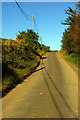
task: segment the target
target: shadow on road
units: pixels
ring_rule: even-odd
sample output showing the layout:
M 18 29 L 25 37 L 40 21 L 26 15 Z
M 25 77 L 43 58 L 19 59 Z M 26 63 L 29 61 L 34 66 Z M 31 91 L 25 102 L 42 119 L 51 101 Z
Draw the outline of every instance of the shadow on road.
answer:
M 62 94 L 56 86 L 54 82 L 47 71 L 45 67 L 45 70 L 47 74 L 49 77 L 49 78 L 51 81 L 53 85 L 53 86 L 56 90 L 64 102 L 67 107 L 70 111 L 71 112 L 73 112 L 71 113 L 75 116 L 73 117 L 77 118 L 75 114 L 67 102 Z M 76 119 L 76 120 L 77 120 L 78 119 Z
M 48 57 L 43 57 L 40 59 L 46 59 Z
M 45 68 L 46 67 L 43 67 L 39 69 L 34 71 L 35 72 L 39 71 Z
M 75 118 L 73 119 L 78 120 L 78 118 L 77 117 L 67 102 L 62 94 L 56 86 L 54 82 L 48 72 L 45 66 L 45 65 L 44 66 L 45 70 L 49 78 L 52 83 L 53 86 L 56 90 L 62 99 L 65 104 L 69 110 L 74 116 Z M 43 75 L 47 86 L 50 94 L 53 101 L 53 103 L 55 103 L 56 108 L 61 118 L 63 118 L 63 116 L 59 108 L 53 95 L 50 87 L 49 86 L 48 82 L 44 74 L 43 69 L 42 71 Z M 44 64 L 43 62 L 42 63 Z
M 47 80 L 43 72 L 42 70 L 42 72 L 47 86 L 52 99 L 54 104 L 55 104 L 57 110 L 61 118 L 63 118 L 62 114 L 58 106 L 54 97 L 53 96 L 52 92 L 50 88 Z

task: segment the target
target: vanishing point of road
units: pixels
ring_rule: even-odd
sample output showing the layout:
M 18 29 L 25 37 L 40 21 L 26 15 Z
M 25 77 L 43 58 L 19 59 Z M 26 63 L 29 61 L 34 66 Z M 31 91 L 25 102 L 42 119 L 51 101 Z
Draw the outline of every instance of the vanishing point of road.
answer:
M 2 117 L 5 118 L 77 118 L 78 116 L 78 68 L 73 65 L 62 58 L 59 53 L 55 52 L 49 52 L 51 53 L 46 53 L 41 60 L 40 64 L 34 72 L 34 73 L 30 75 L 27 79 L 24 80 L 22 84 L 17 85 L 17 87 L 12 90 L 6 96 L 2 98 Z

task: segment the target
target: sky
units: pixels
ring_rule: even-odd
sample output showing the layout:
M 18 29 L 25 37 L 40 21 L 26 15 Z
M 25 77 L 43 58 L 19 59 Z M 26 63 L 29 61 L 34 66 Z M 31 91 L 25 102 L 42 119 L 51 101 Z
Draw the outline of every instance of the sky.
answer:
M 23 15 L 18 7 L 15 2 L 2 2 L 2 36 L 0 36 L 0 37 L 5 38 L 9 38 L 16 39 L 16 34 L 18 34 L 18 31 L 24 31 L 28 29 L 32 29 L 32 14 L 33 14 L 35 19 L 39 35 L 40 36 L 42 36 L 42 43 L 50 47 L 51 50 L 60 50 L 61 48 L 61 42 L 64 30 L 69 26 L 62 25 L 61 23 L 63 19 L 64 21 L 67 16 L 65 13 L 65 9 L 69 8 L 67 7 L 69 6 L 75 10 L 76 2 L 18 2 L 21 7 L 31 18 L 31 20 L 30 21 L 23 16 L 25 15 Z M 36 28 L 35 31 L 36 33 Z

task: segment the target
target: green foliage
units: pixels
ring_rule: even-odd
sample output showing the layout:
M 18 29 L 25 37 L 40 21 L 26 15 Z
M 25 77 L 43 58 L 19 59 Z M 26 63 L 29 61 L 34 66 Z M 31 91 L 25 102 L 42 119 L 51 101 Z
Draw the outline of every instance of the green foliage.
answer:
M 60 52 L 58 50 L 54 50 L 51 52 Z
M 76 15 L 76 17 L 74 23 L 73 23 L 71 28 L 71 32 L 73 39 L 73 43 L 74 51 L 75 53 L 79 53 L 80 55 L 80 15 Z
M 31 30 L 29 30 L 26 32 L 27 31 L 19 32 L 19 36 L 18 34 L 16 40 L 12 40 L 2 39 L 2 56 L 3 72 L 3 93 L 4 95 L 7 91 L 7 90 L 12 88 L 13 87 L 27 76 L 34 71 L 35 68 L 38 64 L 40 60 L 42 54 L 48 51 L 49 51 L 49 46 L 46 46 L 42 47 L 40 43 L 38 41 L 38 37 L 39 37 L 36 33 Z
M 50 51 L 50 47 L 48 46 L 44 46 L 46 45 L 42 44 L 42 50 L 46 51 L 44 52 L 49 52 Z
M 80 67 L 80 62 L 79 57 L 80 59 L 80 55 L 76 53 L 72 53 L 69 55 L 66 54 L 66 51 L 63 51 L 61 48 L 60 52 L 63 57 L 70 62 L 79 67 Z
M 66 19 L 62 24 L 66 25 L 70 25 L 65 31 L 63 34 L 63 37 L 61 43 L 62 41 L 62 47 L 64 51 L 66 51 L 67 54 L 75 53 L 78 54 L 76 53 L 80 54 L 80 15 L 77 11 L 77 7 L 75 10 L 72 10 L 72 8 L 68 7 L 68 10 L 64 11 L 66 12 L 67 15 L 68 13 L 68 18 L 66 18 Z
M 65 14 L 69 15 L 68 16 L 68 18 L 65 18 L 67 19 L 63 22 L 62 23 L 62 24 L 67 25 L 72 25 L 73 22 L 74 24 L 75 16 L 77 11 L 77 7 L 74 11 L 71 7 L 68 7 L 68 10 L 65 10 Z
M 68 7 L 68 10 L 64 11 L 66 12 L 67 15 L 68 13 L 68 18 L 65 18 L 67 19 L 63 22 L 61 23 L 64 25 L 70 25 L 68 27 L 63 34 L 63 37 L 61 43 L 62 41 L 62 47 L 60 51 L 63 55 L 64 57 L 65 58 L 69 61 L 73 63 L 79 67 L 80 67 L 80 61 L 79 63 L 80 59 L 79 61 L 80 55 L 80 11 L 78 12 L 77 13 L 77 9 L 80 9 L 80 4 L 78 3 L 76 8 L 74 9 L 76 10 L 72 10 L 72 8 Z
M 71 33 L 70 35 L 70 30 L 68 29 L 64 31 L 66 32 L 63 33 L 63 37 L 61 43 L 62 41 L 62 46 L 63 50 L 66 50 L 67 52 L 67 54 L 71 54 L 73 51 L 73 39 Z
M 31 30 L 27 30 L 27 33 L 26 31 L 20 32 L 19 30 L 19 36 L 18 34 L 16 39 L 20 40 L 21 39 L 25 40 L 28 45 L 28 47 L 32 47 L 30 48 L 35 49 L 34 45 L 35 46 L 36 45 L 35 42 L 37 43 L 38 42 L 38 38 L 39 38 L 38 34 L 37 34 Z
M 16 39 L 20 40 L 21 39 L 27 40 L 26 41 L 27 43 L 28 40 L 32 42 L 33 41 L 38 41 L 39 36 L 37 35 L 39 34 L 37 34 L 31 30 L 27 30 L 27 32 L 25 31 L 20 32 L 19 30 L 19 34 L 18 34 Z

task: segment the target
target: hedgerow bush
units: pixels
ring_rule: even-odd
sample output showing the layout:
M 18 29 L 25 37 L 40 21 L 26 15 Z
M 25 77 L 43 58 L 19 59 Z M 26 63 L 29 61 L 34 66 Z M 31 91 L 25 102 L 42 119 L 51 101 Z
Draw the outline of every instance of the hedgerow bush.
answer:
M 38 64 L 38 63 L 40 60 L 42 54 L 48 51 L 49 51 L 49 47 L 44 45 L 42 46 L 38 41 L 38 35 L 31 30 L 28 30 L 28 32 L 18 32 L 21 34 L 17 35 L 17 36 L 16 40 L 7 40 L 3 39 L 2 42 L 2 59 L 3 71 L 2 75 L 3 73 L 3 96 L 7 91 L 7 90 L 13 87 L 18 83 L 23 80 L 26 76 L 33 72 L 35 68 Z

